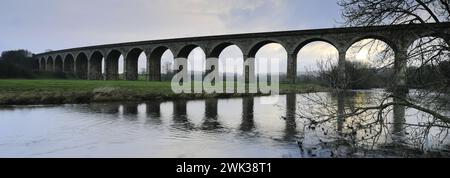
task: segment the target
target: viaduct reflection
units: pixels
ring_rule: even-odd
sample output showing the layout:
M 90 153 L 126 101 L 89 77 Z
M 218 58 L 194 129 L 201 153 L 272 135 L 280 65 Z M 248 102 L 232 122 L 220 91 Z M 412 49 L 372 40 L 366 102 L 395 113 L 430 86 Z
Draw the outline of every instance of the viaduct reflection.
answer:
M 284 135 L 283 139 L 289 141 L 293 141 L 298 138 L 296 137 L 298 133 L 297 129 L 296 120 L 297 97 L 296 95 L 297 94 L 287 94 L 286 97 L 286 114 L 284 120 L 285 118 L 285 126 Z
M 165 116 L 162 113 L 163 108 L 162 104 L 166 102 L 158 101 L 150 101 L 143 103 L 122 103 L 92 104 L 87 107 L 83 107 L 88 110 L 82 112 L 92 112 L 106 114 L 114 114 L 130 121 L 136 121 L 143 118 L 145 124 L 155 124 L 159 125 L 163 123 L 163 120 L 170 119 L 172 120 L 172 127 L 183 130 L 191 130 L 198 129 L 206 131 L 219 131 L 226 127 L 220 122 L 220 118 L 218 110 L 220 98 L 208 98 L 204 100 L 204 114 L 202 120 L 197 127 L 188 116 L 188 100 L 177 100 L 166 103 L 172 103 L 172 112 Z M 284 118 L 285 126 L 283 130 L 282 140 L 294 141 L 298 133 L 296 122 L 297 98 L 296 94 L 290 94 L 285 96 L 287 109 Z M 255 110 L 255 97 L 252 96 L 242 97 L 242 103 L 238 106 L 242 108 L 240 116 L 240 122 L 237 129 L 242 132 L 251 132 L 256 130 L 255 118 L 254 114 Z M 224 105 L 225 113 L 230 112 L 236 112 L 232 108 L 228 108 Z M 171 105 L 163 105 L 165 107 Z M 276 120 L 280 118 L 272 118 Z
M 195 127 L 193 123 L 191 123 L 191 122 L 187 116 L 187 101 L 183 99 L 181 100 L 177 100 L 172 102 L 173 104 L 173 112 L 172 116 L 174 124 L 175 127 L 184 130 L 193 130 Z
M 160 109 L 161 102 L 159 101 L 152 101 L 144 103 L 146 104 L 146 110 L 147 116 L 156 118 L 160 118 L 161 116 L 161 107 Z
M 207 98 L 205 101 L 205 109 L 204 118 L 201 127 L 203 130 L 207 130 L 212 131 L 210 130 L 215 130 L 223 128 L 221 125 L 221 124 L 218 119 L 218 99 L 216 98 Z
M 86 111 L 91 112 L 97 113 L 110 114 L 119 114 L 120 112 L 120 108 L 121 104 L 117 103 L 99 104 L 101 103 L 92 103 L 94 104 L 90 104 L 88 110 Z
M 248 132 L 252 131 L 256 128 L 254 120 L 254 97 L 250 96 L 246 96 L 242 98 L 242 120 L 240 125 L 239 130 L 246 132 Z
M 402 105 L 394 105 L 393 108 L 392 136 L 392 140 L 394 144 L 403 144 L 405 141 L 405 132 L 406 134 L 405 126 L 406 120 L 405 115 L 406 111 L 406 107 Z M 397 103 L 402 102 L 398 100 L 400 99 L 394 98 L 394 103 Z
M 131 121 L 137 121 L 138 119 L 138 112 L 139 114 L 138 108 L 139 104 L 137 103 L 127 103 L 122 105 L 122 110 L 124 118 Z
M 161 101 L 151 101 L 145 103 L 146 105 L 146 117 L 147 115 L 146 123 L 152 124 L 156 124 L 158 125 L 162 124 L 161 115 Z

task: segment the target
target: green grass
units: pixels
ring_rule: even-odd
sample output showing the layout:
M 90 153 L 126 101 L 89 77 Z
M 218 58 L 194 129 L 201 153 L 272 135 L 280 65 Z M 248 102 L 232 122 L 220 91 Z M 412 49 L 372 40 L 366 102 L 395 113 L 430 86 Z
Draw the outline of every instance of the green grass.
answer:
M 241 96 L 246 94 L 218 94 L 214 95 L 196 94 L 176 94 L 172 92 L 170 82 L 129 81 L 99 81 L 77 80 L 29 80 L 5 79 L 0 81 L 0 104 L 4 105 L 17 104 L 52 104 L 75 103 L 103 102 L 114 101 L 137 101 L 159 99 L 172 99 L 187 98 L 191 99 L 207 97 L 226 97 Z M 299 93 L 324 91 L 327 89 L 314 85 L 300 85 L 280 84 L 281 93 Z
M 9 92 L 46 91 L 55 91 L 76 92 L 80 92 L 91 91 L 97 88 L 106 87 L 120 88 L 124 88 L 137 91 L 144 91 L 153 92 L 162 91 L 169 92 L 171 89 L 170 82 L 159 82 L 137 81 L 99 81 L 77 80 L 0 80 L 0 92 Z

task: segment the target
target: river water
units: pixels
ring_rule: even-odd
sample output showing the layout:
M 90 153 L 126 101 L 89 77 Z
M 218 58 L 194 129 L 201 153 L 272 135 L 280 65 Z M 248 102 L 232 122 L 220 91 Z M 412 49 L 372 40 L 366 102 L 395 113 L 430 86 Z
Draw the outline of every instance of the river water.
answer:
M 424 149 L 423 145 L 418 145 L 408 136 L 413 135 L 412 131 L 403 135 L 404 139 L 391 139 L 392 135 L 383 133 L 376 139 L 374 149 L 383 148 L 381 152 L 366 152 L 366 146 L 359 150 L 349 144 L 348 139 L 342 138 L 342 134 L 354 121 L 334 121 L 311 127 L 301 114 L 314 107 L 309 98 L 311 94 L 288 95 L 223 99 L 159 101 L 140 103 L 110 103 L 43 106 L 17 106 L 0 108 L 0 157 L 146 157 L 201 158 L 206 157 L 221 158 L 225 157 L 262 158 L 336 157 L 405 157 L 403 151 L 399 152 L 385 153 L 396 148 L 411 150 L 410 147 Z M 426 139 L 425 150 L 439 149 L 443 153 L 449 140 L 442 136 L 436 137 L 430 136 Z M 367 100 L 363 98 L 375 95 L 380 91 L 362 91 L 350 96 L 351 101 Z M 328 93 L 317 93 L 316 95 L 333 103 L 335 97 Z M 416 117 L 413 111 L 406 110 L 406 121 Z M 279 98 L 278 103 L 264 104 L 265 99 Z M 365 145 L 367 140 L 355 141 L 356 145 Z M 369 134 L 357 131 L 355 138 Z M 400 141 L 403 146 L 385 146 Z M 420 153 L 414 152 L 413 157 Z

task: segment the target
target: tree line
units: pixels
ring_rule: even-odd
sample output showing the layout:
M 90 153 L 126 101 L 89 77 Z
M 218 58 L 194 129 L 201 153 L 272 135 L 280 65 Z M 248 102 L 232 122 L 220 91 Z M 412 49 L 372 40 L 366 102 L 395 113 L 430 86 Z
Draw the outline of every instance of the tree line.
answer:
M 33 54 L 30 52 L 26 50 L 16 50 L 12 51 L 5 51 L 1 53 L 0 60 L 0 78 L 34 78 L 36 74 L 35 73 L 36 69 L 38 69 L 38 65 L 37 60 L 33 60 Z

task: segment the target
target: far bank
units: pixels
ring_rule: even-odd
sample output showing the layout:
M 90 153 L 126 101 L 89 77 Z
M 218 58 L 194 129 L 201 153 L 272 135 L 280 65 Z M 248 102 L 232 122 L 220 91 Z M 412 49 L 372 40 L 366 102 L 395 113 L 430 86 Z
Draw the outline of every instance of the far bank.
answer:
M 46 104 L 78 104 L 98 102 L 117 102 L 163 100 L 190 99 L 199 99 L 211 97 L 222 98 L 238 97 L 250 95 L 264 95 L 262 94 L 177 94 L 172 91 L 170 82 L 127 81 L 98 81 L 76 80 L 31 80 L 9 79 L 2 79 L 0 82 L 0 105 L 23 105 Z M 317 85 L 307 84 L 280 84 L 280 94 L 295 93 L 306 93 L 327 91 L 329 89 Z

